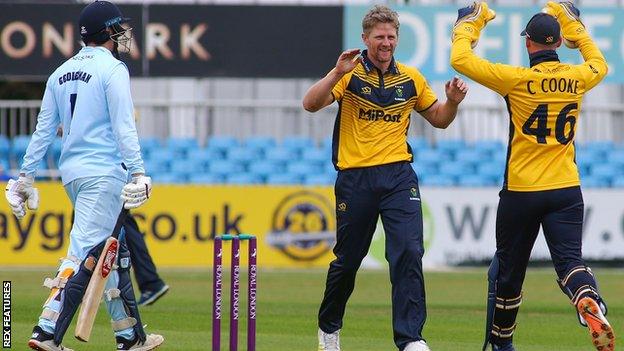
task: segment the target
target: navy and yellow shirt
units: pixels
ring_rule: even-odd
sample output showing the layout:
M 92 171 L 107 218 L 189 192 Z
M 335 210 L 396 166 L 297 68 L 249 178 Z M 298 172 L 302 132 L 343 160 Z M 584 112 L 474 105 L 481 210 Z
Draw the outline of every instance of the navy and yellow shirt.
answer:
M 437 100 L 436 96 L 421 73 L 417 70 L 393 60 L 388 71 L 384 74 L 367 59 L 365 50 L 362 54 L 363 61 L 341 79 L 333 88 L 332 95 L 339 104 L 339 109 L 334 128 L 333 143 L 333 164 L 340 170 L 380 165 L 403 161 L 412 161 L 412 153 L 407 141 L 407 134 L 412 110 L 423 112 L 433 105 Z
M 580 185 L 579 173 L 575 161 L 575 147 L 574 143 L 583 95 L 599 83 L 607 73 L 608 67 L 604 57 L 592 39 L 588 36 L 577 43 L 585 62 L 578 65 L 560 63 L 556 51 L 546 50 L 531 55 L 531 68 L 492 63 L 475 55 L 472 50 L 470 40 L 464 37 L 454 39 L 451 52 L 451 63 L 456 70 L 473 80 L 495 91 L 505 98 L 510 119 L 510 127 L 505 176 L 505 188 L 513 191 L 538 191 L 556 189 Z

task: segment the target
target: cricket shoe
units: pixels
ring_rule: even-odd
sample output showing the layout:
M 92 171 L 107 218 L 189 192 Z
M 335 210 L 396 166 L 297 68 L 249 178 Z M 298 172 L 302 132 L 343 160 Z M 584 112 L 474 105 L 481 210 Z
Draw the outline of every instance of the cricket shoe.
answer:
M 124 338 L 119 336 L 116 336 L 117 350 L 123 350 L 146 351 L 155 349 L 158 347 L 164 342 L 164 337 L 160 335 L 156 334 L 148 334 L 144 342 L 139 341 L 138 335 L 135 335 L 134 339 L 130 340 Z
M 164 284 L 158 289 L 153 291 L 149 290 L 142 292 L 140 298 L 138 302 L 138 306 L 146 306 L 150 305 L 154 303 L 168 292 L 170 286 Z
M 42 328 L 37 325 L 33 329 L 32 333 L 31 338 L 28 342 L 28 346 L 33 350 L 46 351 L 74 351 L 61 345 L 56 345 L 54 341 L 54 335 L 50 333 L 45 332 Z
M 319 342 L 318 351 L 340 351 L 339 334 L 339 330 L 332 333 L 326 333 L 319 329 L 318 332 L 318 338 Z
M 424 340 L 421 340 L 417 341 L 408 343 L 406 347 L 405 346 L 404 351 L 431 351 L 430 349 Z
M 511 343 L 501 346 L 493 345 L 492 350 L 495 351 L 515 351 L 515 349 Z
M 592 297 L 584 297 L 577 303 L 577 309 L 581 317 L 583 318 L 587 325 L 594 345 L 598 351 L 614 351 L 615 337 L 613 330 L 603 313 L 597 302 Z

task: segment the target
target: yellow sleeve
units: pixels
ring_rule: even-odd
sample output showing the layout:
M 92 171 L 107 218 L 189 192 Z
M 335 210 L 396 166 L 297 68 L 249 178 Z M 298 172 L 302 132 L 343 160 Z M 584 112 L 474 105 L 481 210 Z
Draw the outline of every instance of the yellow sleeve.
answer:
M 507 95 L 524 75 L 525 68 L 501 64 L 497 63 L 495 64 L 485 59 L 478 57 L 472 50 L 470 41 L 467 37 L 459 36 L 453 41 L 451 49 L 451 64 L 454 69 L 472 80 L 493 90 L 503 96 Z
M 425 111 L 431 107 L 438 99 L 435 93 L 431 88 L 428 83 L 425 77 L 416 69 L 412 67 L 403 66 L 402 69 L 406 69 L 408 74 L 414 83 L 417 94 L 415 104 L 413 109 L 419 112 Z
M 588 91 L 597 85 L 606 75 L 608 71 L 608 65 L 605 58 L 600 50 L 589 35 L 581 40 L 577 41 L 578 47 L 585 61 L 582 65 L 577 65 L 586 85 L 585 89 Z
M 337 84 L 333 87 L 331 92 L 333 96 L 335 101 L 340 101 L 344 95 L 350 81 L 351 77 L 353 73 L 351 72 L 350 72 L 346 74 L 336 83 Z

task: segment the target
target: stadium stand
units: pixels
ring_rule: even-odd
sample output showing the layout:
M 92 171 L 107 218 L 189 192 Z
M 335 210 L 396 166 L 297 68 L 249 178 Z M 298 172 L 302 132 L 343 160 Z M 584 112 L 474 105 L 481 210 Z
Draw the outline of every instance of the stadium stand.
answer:
M 236 184 L 331 185 L 335 182 L 337 173 L 331 161 L 331 140 L 323 139 L 317 143 L 308 137 L 290 136 L 279 141 L 271 137 L 253 137 L 243 140 L 222 136 L 209 139 L 206 147 L 201 147 L 195 139 L 183 138 L 146 138 L 141 140 L 146 168 L 156 183 Z M 432 146 L 425 138 L 409 138 L 415 156 L 412 165 L 423 186 L 497 187 L 502 185 L 506 162 L 506 148 L 500 141 L 484 140 L 473 143 L 457 139 L 441 141 Z M 596 141 L 577 145 L 576 161 L 582 178 L 582 186 L 594 188 L 624 187 L 624 146 L 610 142 Z M 11 140 L 0 136 L 0 166 L 6 170 L 15 169 L 20 165 L 30 137 L 19 136 Z M 61 149 L 60 138 L 54 141 L 40 167 L 39 175 L 55 180 Z

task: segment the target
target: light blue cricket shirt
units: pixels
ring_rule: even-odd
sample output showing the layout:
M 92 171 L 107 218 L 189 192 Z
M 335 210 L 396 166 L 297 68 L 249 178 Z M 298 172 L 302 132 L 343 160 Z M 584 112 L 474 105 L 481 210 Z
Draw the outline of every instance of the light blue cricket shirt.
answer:
M 128 70 L 124 63 L 116 59 L 107 48 L 99 47 L 84 47 L 74 56 L 57 68 L 48 79 L 36 128 L 25 155 L 21 172 L 33 176 L 39 163 L 56 135 L 59 124 L 63 127 L 62 149 L 59 164 L 63 185 L 78 178 L 98 176 L 112 176 L 126 182 L 129 174 L 145 173 L 134 119 L 134 112 Z M 123 168 L 122 163 L 127 167 L 128 172 Z

